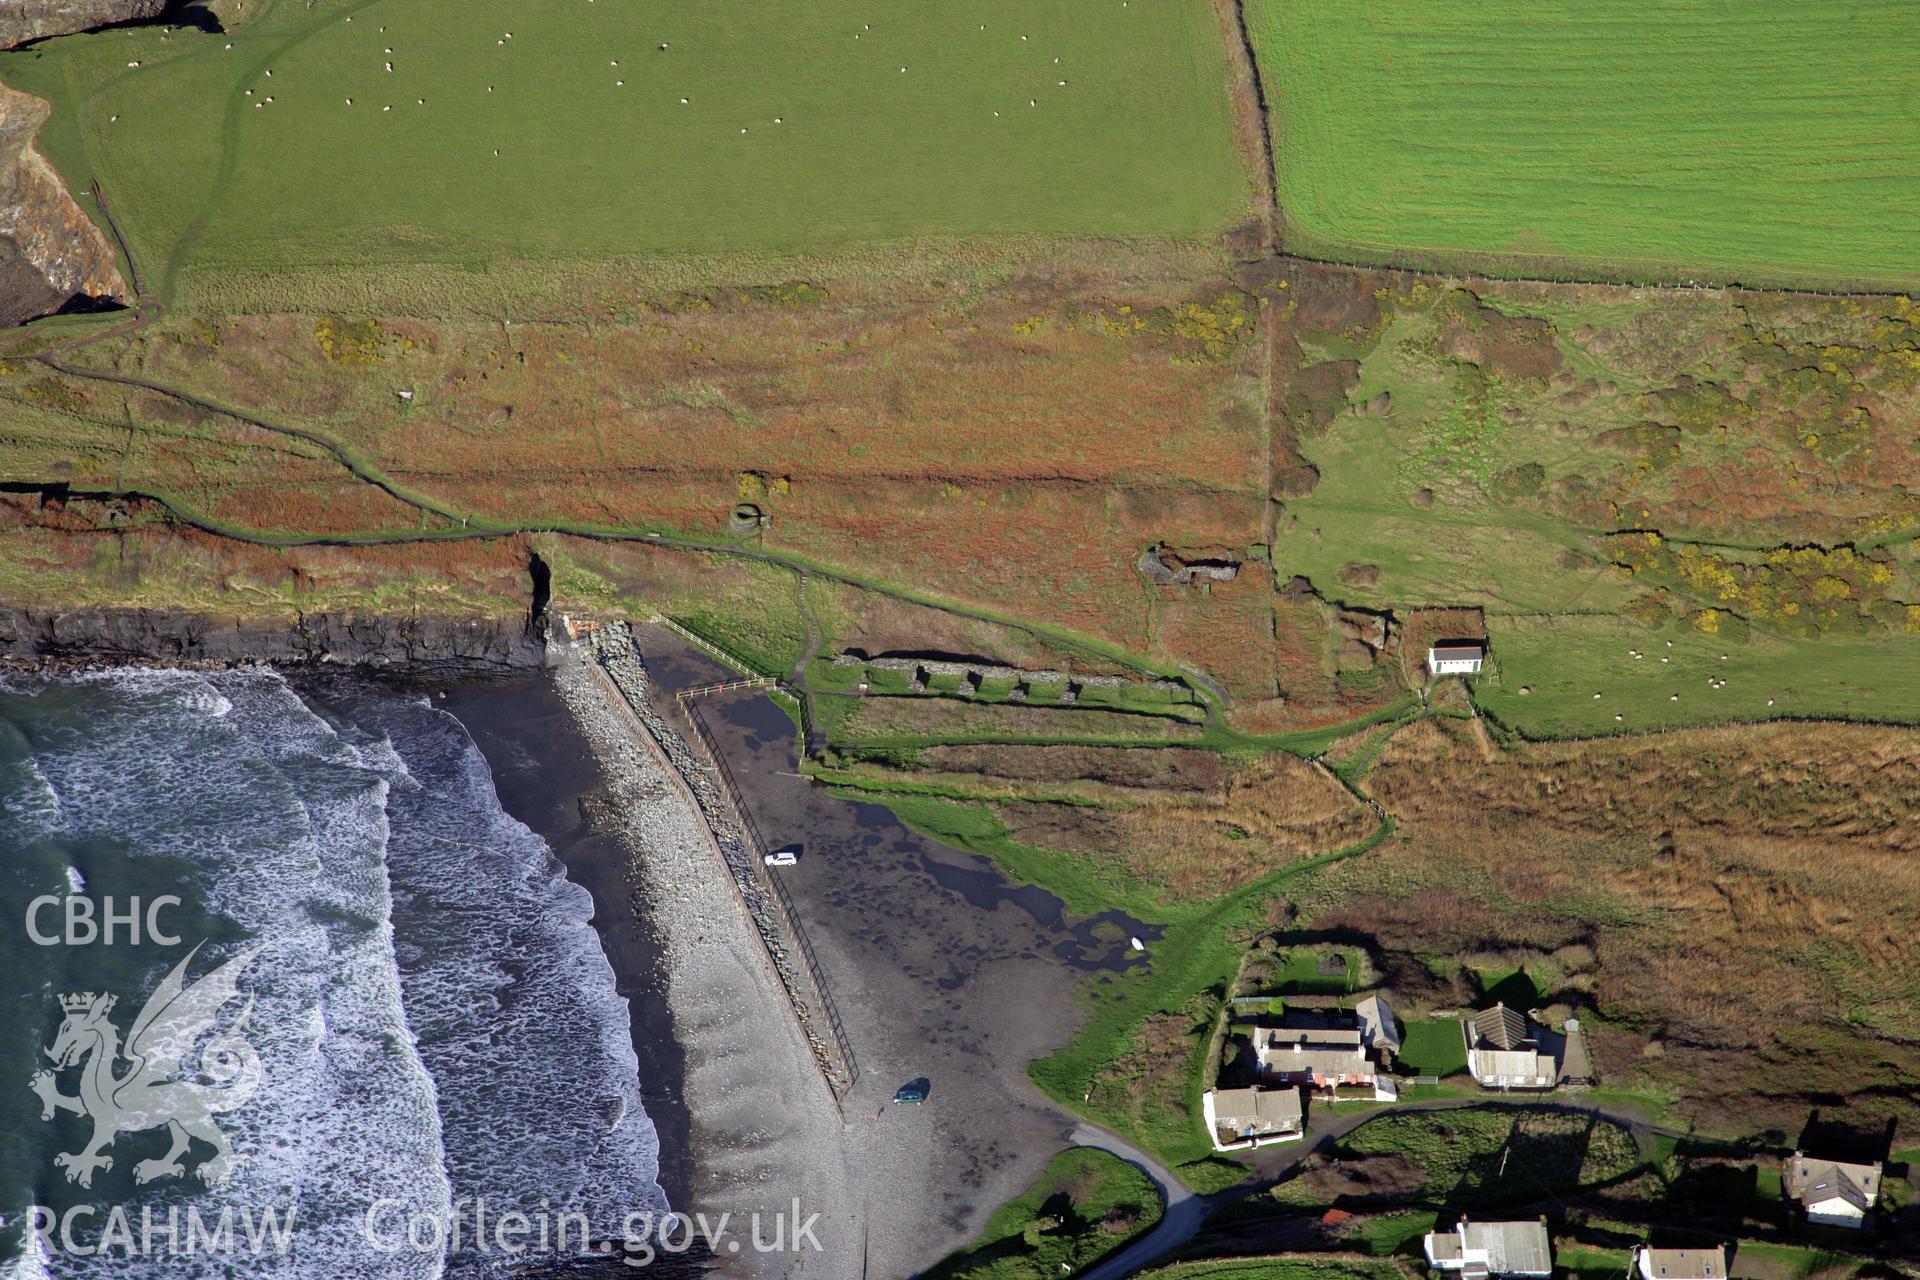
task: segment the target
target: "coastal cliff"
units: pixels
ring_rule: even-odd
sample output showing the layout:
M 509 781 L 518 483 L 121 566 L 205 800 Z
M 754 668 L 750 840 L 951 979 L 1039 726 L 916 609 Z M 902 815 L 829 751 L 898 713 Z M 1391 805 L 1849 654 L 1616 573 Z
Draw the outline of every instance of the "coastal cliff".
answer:
M 36 40 L 124 22 L 149 20 L 158 16 L 166 7 L 167 0 L 0 0 L 0 48 L 10 48 Z
M 318 614 L 297 616 L 284 622 L 149 608 L 44 610 L 0 606 L 0 659 L 38 663 L 45 661 L 136 660 L 217 664 L 259 661 L 281 664 L 329 663 L 470 671 L 525 669 L 540 666 L 543 652 L 540 626 L 524 617 L 431 616 L 414 614 Z
M 78 206 L 53 169 L 35 149 L 32 140 L 51 111 L 45 101 L 0 85 L 0 325 L 13 325 L 64 309 L 88 309 L 105 302 L 126 300 L 129 290 L 119 271 L 114 248 L 106 236 Z M 0 0 L 0 25 L 7 19 L 6 0 Z

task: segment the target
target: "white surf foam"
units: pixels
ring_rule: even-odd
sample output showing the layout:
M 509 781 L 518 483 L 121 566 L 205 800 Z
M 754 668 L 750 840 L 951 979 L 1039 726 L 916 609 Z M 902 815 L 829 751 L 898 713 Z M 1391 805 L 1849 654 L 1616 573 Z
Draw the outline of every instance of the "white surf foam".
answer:
M 253 1101 L 221 1121 L 243 1161 L 221 1188 L 154 1184 L 128 1203 L 191 1204 L 201 1212 L 294 1208 L 299 1224 L 288 1256 L 245 1260 L 245 1274 L 275 1280 L 428 1280 L 447 1269 L 438 1252 L 377 1253 L 362 1235 L 367 1208 L 385 1199 L 405 1214 L 445 1215 L 456 1197 L 484 1197 L 496 1210 L 578 1210 L 611 1235 L 629 1210 L 660 1210 L 657 1137 L 643 1107 L 625 1003 L 590 924 L 591 896 L 570 882 L 542 840 L 501 812 L 485 762 L 458 722 L 421 701 L 365 690 L 338 699 L 349 724 L 315 713 L 272 671 L 254 670 L 214 675 L 144 671 L 89 674 L 84 711 L 37 721 L 29 772 L 0 750 L 0 794 L 45 794 L 62 838 L 126 850 L 133 860 L 162 859 L 169 885 L 266 945 L 243 984 L 254 1000 L 249 1037 L 263 1060 L 263 1085 Z M 28 1277 L 179 1279 L 209 1274 L 205 1259 L 55 1257 Z M 505 1275 L 506 1259 L 453 1259 L 457 1275 Z M 193 965 L 198 977 L 242 944 L 210 944 Z M 111 892 L 119 867 L 90 868 L 98 893 Z M 87 879 L 67 863 L 70 890 L 83 891 Z M 146 992 L 127 992 L 121 1002 L 136 1007 Z

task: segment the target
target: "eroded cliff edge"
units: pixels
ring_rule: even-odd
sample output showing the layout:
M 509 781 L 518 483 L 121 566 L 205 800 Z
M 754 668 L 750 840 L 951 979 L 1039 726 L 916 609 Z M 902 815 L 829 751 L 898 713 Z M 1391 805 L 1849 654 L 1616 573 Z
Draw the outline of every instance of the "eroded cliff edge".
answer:
M 156 17 L 166 8 L 167 0 L 0 0 L 0 48 L 9 48 L 47 37 L 73 33 L 118 23 L 149 20 Z
M 62 310 L 89 309 L 110 301 L 125 301 L 129 295 L 110 240 L 77 205 L 53 169 L 35 149 L 32 140 L 52 110 L 45 101 L 0 84 L 0 324 L 13 325 Z M 6 0 L 0 0 L 0 24 L 7 18 Z

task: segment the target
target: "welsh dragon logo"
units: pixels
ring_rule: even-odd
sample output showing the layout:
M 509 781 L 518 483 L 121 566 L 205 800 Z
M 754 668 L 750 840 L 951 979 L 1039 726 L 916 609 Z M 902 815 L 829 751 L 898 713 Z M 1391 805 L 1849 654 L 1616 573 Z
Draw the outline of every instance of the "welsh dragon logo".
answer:
M 199 949 L 197 945 L 162 981 L 135 1018 L 124 1049 L 110 1017 L 117 997 L 89 992 L 61 996 L 64 1019 L 47 1055 L 55 1069 L 35 1071 L 29 1085 L 42 1100 L 44 1120 L 63 1110 L 91 1118 L 93 1136 L 79 1152 L 56 1154 L 55 1163 L 71 1182 L 90 1188 L 95 1171 L 111 1169 L 113 1161 L 106 1153 L 120 1133 L 166 1127 L 172 1145 L 163 1157 L 139 1161 L 132 1170 L 137 1184 L 186 1174 L 183 1159 L 195 1138 L 215 1148 L 194 1170 L 207 1185 L 218 1185 L 229 1175 L 233 1162 L 232 1150 L 213 1117 L 245 1105 L 262 1079 L 259 1056 L 243 1037 L 253 1005 L 251 996 L 226 1031 L 215 1026 L 222 1008 L 240 995 L 236 981 L 262 947 L 249 949 L 189 986 L 183 974 Z M 60 1093 L 58 1073 L 79 1068 L 77 1096 Z

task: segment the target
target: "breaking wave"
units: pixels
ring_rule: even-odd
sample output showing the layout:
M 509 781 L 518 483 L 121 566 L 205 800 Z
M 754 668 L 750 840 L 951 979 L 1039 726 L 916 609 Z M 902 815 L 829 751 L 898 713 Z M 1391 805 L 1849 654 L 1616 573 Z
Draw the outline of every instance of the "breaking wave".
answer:
M 443 1219 L 458 1201 L 483 1198 L 496 1209 L 580 1211 L 598 1234 L 615 1235 L 627 1212 L 663 1209 L 656 1135 L 643 1107 L 625 1003 L 589 922 L 591 897 L 569 881 L 544 841 L 502 811 L 484 760 L 460 723 L 419 699 L 360 687 L 309 705 L 275 672 L 259 669 L 213 674 L 128 670 L 0 691 L 0 847 L 22 849 L 7 895 L 170 892 L 204 908 L 212 936 L 191 966 L 195 977 L 250 945 L 265 943 L 242 984 L 254 1000 L 246 1036 L 261 1058 L 263 1085 L 251 1102 L 221 1119 L 238 1159 L 217 1188 L 182 1179 L 97 1193 L 95 1199 L 197 1212 L 293 1210 L 296 1226 L 284 1256 L 245 1257 L 245 1274 L 282 1280 L 402 1280 L 507 1274 L 510 1259 L 373 1248 L 364 1231 L 369 1211 Z M 206 1258 L 36 1255 L 30 1245 L 0 1269 L 0 1276 L 191 1278 L 210 1273 Z M 20 1161 L 29 1184 L 4 1186 L 9 1226 L 42 1194 L 67 1194 L 49 1160 L 84 1135 L 61 1121 L 33 1137 L 44 1147 Z M 115 1020 L 124 1028 L 158 975 L 150 964 L 128 989 L 78 971 L 96 949 L 74 948 L 38 989 L 124 989 Z M 28 1051 L 47 1042 L 35 1023 Z

